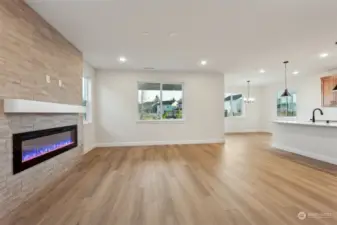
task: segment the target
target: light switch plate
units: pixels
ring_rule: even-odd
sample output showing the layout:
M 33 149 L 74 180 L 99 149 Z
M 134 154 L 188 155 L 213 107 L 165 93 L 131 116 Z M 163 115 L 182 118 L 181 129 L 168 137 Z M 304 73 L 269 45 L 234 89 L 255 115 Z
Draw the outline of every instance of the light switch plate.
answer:
M 62 87 L 62 80 L 59 80 L 59 87 Z

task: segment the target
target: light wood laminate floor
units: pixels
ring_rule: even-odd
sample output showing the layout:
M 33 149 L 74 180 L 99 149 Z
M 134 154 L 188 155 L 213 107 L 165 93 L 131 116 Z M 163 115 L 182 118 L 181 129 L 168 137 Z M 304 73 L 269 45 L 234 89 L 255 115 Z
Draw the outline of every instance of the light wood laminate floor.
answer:
M 281 225 L 302 224 L 311 225 L 322 224 L 337 225 L 337 176 L 303 164 L 270 150 L 270 135 L 229 135 L 225 144 L 186 145 L 96 149 L 84 156 L 83 160 L 78 167 L 20 207 L 11 215 L 3 220 L 0 224 L 33 225 L 171 225 L 175 224 L 186 225 Z M 301 211 L 310 213 L 306 219 L 300 220 L 297 215 Z M 337 169 L 332 166 L 331 171 Z

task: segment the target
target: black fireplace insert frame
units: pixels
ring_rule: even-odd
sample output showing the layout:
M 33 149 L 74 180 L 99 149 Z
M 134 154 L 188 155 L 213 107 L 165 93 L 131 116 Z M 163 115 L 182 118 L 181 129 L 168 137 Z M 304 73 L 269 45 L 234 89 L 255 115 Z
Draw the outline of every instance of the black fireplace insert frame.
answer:
M 13 134 L 13 175 L 21 172 L 42 162 L 54 157 L 67 151 L 78 146 L 77 125 L 72 125 L 68 126 L 60 127 L 48 129 L 43 130 L 33 131 L 22 133 Z M 51 135 L 68 131 L 72 131 L 73 136 L 72 138 L 74 143 L 71 144 L 64 147 L 32 159 L 24 162 L 22 160 L 22 142 L 28 140 Z

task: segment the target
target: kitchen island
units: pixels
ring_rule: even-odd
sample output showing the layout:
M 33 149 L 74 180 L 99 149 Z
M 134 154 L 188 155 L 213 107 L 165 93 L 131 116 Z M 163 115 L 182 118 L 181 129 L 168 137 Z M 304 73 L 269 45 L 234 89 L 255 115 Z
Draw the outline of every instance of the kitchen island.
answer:
M 273 121 L 273 130 L 272 147 L 281 150 L 286 151 L 305 156 L 311 158 L 326 162 L 337 165 L 337 124 L 335 123 L 328 124 L 324 122 L 318 122 L 314 123 L 310 122 L 290 121 Z

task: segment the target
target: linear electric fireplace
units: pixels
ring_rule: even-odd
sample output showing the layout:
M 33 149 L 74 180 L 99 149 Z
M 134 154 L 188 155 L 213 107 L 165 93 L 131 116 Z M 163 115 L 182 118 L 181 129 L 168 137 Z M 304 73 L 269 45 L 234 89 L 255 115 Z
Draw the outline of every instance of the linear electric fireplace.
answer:
M 70 125 L 72 126 L 61 127 L 43 130 L 34 131 L 28 132 L 23 133 L 13 134 L 13 173 L 15 174 L 34 166 L 53 157 L 69 150 L 73 148 L 77 147 L 77 125 Z

